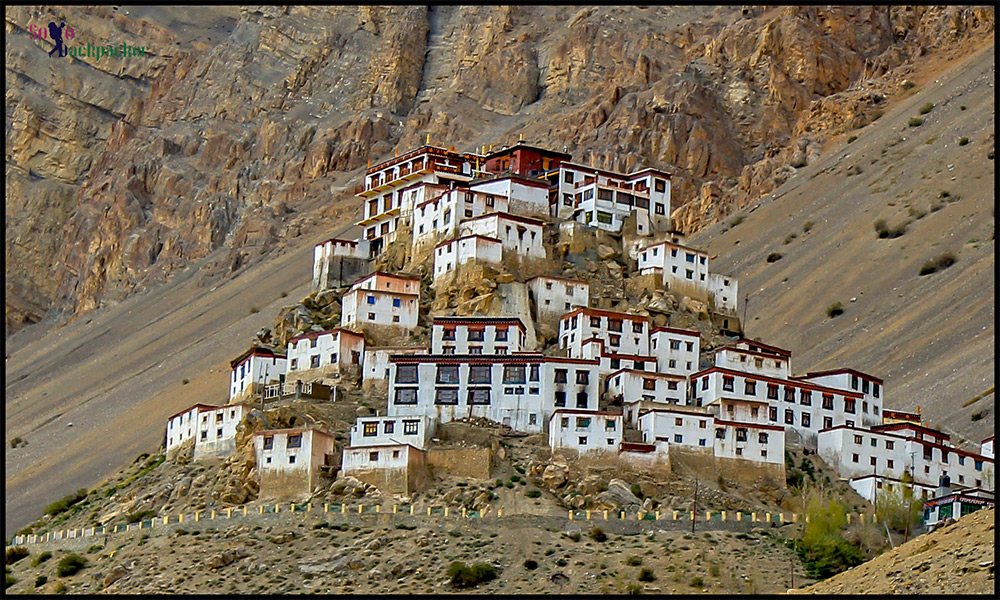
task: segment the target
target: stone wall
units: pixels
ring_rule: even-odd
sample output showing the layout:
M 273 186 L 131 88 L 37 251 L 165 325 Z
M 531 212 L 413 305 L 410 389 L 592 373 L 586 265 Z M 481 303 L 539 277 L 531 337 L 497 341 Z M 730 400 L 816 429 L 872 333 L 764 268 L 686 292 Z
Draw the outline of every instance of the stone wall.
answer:
M 426 464 L 435 475 L 446 475 L 486 479 L 490 478 L 493 465 L 493 453 L 490 448 L 480 447 L 478 448 L 432 448 L 427 451 L 426 458 Z

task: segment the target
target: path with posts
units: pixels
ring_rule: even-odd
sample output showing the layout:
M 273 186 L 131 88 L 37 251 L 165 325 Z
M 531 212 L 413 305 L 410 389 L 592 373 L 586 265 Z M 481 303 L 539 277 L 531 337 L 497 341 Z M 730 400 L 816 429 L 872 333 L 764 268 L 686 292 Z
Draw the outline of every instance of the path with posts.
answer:
M 232 523 L 284 523 L 302 520 L 369 523 L 375 521 L 388 523 L 414 521 L 430 524 L 444 520 L 452 521 L 501 520 L 512 525 L 532 522 L 567 529 L 588 526 L 600 526 L 616 533 L 633 533 L 661 529 L 688 530 L 688 529 L 746 531 L 756 526 L 778 526 L 790 523 L 808 522 L 808 517 L 795 513 L 701 511 L 697 514 L 689 510 L 663 509 L 655 511 L 569 510 L 563 515 L 506 514 L 501 510 L 489 507 L 483 511 L 432 505 L 418 511 L 413 505 L 391 505 L 315 503 L 286 503 L 246 505 L 161 516 L 133 523 L 58 530 L 44 533 L 13 536 L 10 545 L 54 544 L 60 546 L 93 543 L 97 537 L 132 535 L 150 530 L 176 529 L 182 527 L 205 528 Z M 848 513 L 846 521 L 875 522 L 875 515 L 860 513 Z

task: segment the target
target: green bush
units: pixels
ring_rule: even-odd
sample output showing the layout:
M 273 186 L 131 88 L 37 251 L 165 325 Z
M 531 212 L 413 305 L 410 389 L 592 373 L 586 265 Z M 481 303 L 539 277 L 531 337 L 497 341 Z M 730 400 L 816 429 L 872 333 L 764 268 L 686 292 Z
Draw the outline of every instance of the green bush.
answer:
M 519 473 L 523 475 L 526 472 L 524 468 L 518 465 L 513 468 Z
M 642 563 L 642 558 L 638 556 L 630 556 L 625 559 L 625 564 L 629 566 L 640 566 Z
M 497 479 L 495 482 L 495 486 L 493 487 L 500 487 L 504 486 L 504 481 L 501 479 Z
M 526 491 L 526 496 L 530 498 L 539 498 L 541 495 L 541 491 L 534 489 Z
M 533 570 L 537 568 L 538 566 L 538 562 L 533 559 L 526 559 L 523 564 L 525 568 L 529 570 Z
M 696 587 L 700 588 L 704 586 L 703 578 L 699 577 L 695 577 L 691 580 L 690 584 L 692 587 Z
M 911 127 L 917 127 L 923 124 L 923 119 L 916 117 L 912 117 L 914 118 L 909 119 L 908 124 Z
M 87 566 L 87 559 L 75 553 L 70 553 L 61 559 L 58 564 L 56 572 L 58 576 L 63 577 L 72 576 Z
M 413 530 L 417 528 L 417 526 L 415 525 L 410 525 L 403 523 L 397 523 L 395 526 L 396 529 L 405 530 Z
M 591 529 L 589 534 L 592 539 L 598 542 L 603 542 L 607 540 L 607 536 L 605 532 L 599 528 L 595 527 Z
M 958 144 L 960 146 L 964 146 L 968 144 L 969 142 L 969 138 L 964 136 L 959 139 Z
M 47 577 L 44 575 L 38 575 L 34 583 L 34 587 L 36 588 L 40 587 L 46 583 L 47 583 Z
M 96 545 L 96 544 L 89 547 L 88 546 L 87 553 L 89 554 L 97 552 L 99 552 L 104 547 L 101 545 Z M 184 530 L 178 530 L 178 534 L 179 533 Z
M 87 495 L 87 490 L 82 488 L 73 493 L 68 495 L 46 507 L 44 512 L 50 516 L 54 516 L 66 511 L 72 506 L 83 500 Z
M 5 573 L 5 589 L 11 586 L 18 581 L 17 580 L 17 579 L 12 576 L 11 574 L 7 573 Z
M 634 584 L 630 583 L 627 587 L 626 592 L 627 595 L 638 595 L 642 593 L 642 586 L 638 584 Z
M 67 587 L 64 582 L 60 582 L 56 587 L 55 589 L 55 593 L 60 594 L 64 594 L 66 593 L 68 588 Z
M 52 557 L 52 553 L 49 551 L 43 551 L 34 559 L 32 561 L 31 566 L 36 567 Z
M 851 135 L 847 140 L 848 145 L 849 144 L 857 140 L 859 136 L 855 135 Z
M 580 541 L 582 537 L 580 533 L 578 532 L 574 532 L 568 535 L 569 539 L 570 539 L 575 542 L 579 542 Z
M 814 222 L 810 221 L 806 221 L 803 225 L 803 231 L 805 232 L 809 232 L 812 228 L 814 226 Z
M 518 475 L 513 475 L 510 477 L 510 481 L 517 483 L 520 479 L 520 476 Z
M 934 107 L 935 106 L 932 102 L 928 102 L 922 106 L 919 110 L 920 114 L 926 114 L 930 112 Z
M 793 543 L 793 547 L 805 566 L 808 576 L 814 579 L 824 579 L 862 563 L 866 559 L 861 550 L 846 540 L 842 534 L 846 526 L 846 507 L 835 499 L 824 500 L 814 496 L 808 503 L 806 511 L 809 519 L 800 538 Z
M 638 580 L 644 582 L 651 582 L 656 580 L 656 576 L 651 568 L 642 568 L 638 575 Z
M 29 555 L 29 550 L 24 547 L 10 547 L 5 552 L 5 565 L 10 565 L 15 563 Z
M 644 494 L 639 483 L 634 483 L 630 485 L 630 490 L 633 495 L 640 499 L 640 500 L 644 498 Z
M 504 484 L 504 485 L 509 489 L 513 488 L 515 484 L 511 481 L 509 481 Z
M 920 276 L 931 274 L 940 270 L 946 269 L 957 262 L 957 258 L 952 252 L 946 252 L 932 260 L 925 262 L 922 266 L 919 272 Z
M 766 258 L 766 262 L 771 263 L 778 261 L 782 258 L 782 254 L 778 252 L 771 252 Z
M 134 523 L 142 521 L 156 516 L 156 511 L 152 510 L 144 510 L 127 514 L 126 519 L 127 523 Z
M 840 315 L 844 313 L 844 307 L 839 301 L 832 304 L 827 308 L 826 313 L 828 317 L 833 318 Z
M 447 576 L 454 587 L 473 587 L 481 583 L 491 581 L 497 577 L 497 569 L 491 565 L 484 563 L 479 563 L 471 565 L 467 565 L 458 561 L 454 561 L 450 566 L 447 572 Z

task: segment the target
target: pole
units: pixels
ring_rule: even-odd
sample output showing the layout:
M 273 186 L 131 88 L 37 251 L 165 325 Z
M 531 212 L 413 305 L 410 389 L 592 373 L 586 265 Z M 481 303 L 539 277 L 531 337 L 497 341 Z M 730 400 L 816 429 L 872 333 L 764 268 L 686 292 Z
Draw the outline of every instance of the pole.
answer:
M 697 508 L 698 486 L 698 479 L 696 476 L 695 483 L 694 505 L 692 511 L 691 533 L 694 534 L 695 530 L 695 524 L 697 516 Z

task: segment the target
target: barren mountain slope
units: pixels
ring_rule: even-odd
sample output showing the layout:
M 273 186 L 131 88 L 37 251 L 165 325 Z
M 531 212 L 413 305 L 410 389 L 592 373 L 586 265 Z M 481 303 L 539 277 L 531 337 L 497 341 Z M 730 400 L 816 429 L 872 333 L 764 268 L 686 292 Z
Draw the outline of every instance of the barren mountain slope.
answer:
M 977 443 L 993 432 L 995 395 L 991 392 L 967 407 L 962 404 L 994 387 L 994 250 L 994 50 L 992 44 L 957 66 L 947 65 L 876 122 L 852 133 L 858 138 L 848 144 L 846 135 L 832 142 L 830 151 L 763 200 L 735 227 L 736 216 L 702 231 L 691 239 L 695 245 L 707 244 L 717 269 L 740 278 L 741 299 L 748 294 L 747 334 L 792 350 L 797 373 L 848 366 L 885 378 L 887 408 L 921 411 L 933 423 Z M 920 277 L 922 264 L 947 252 L 953 253 L 958 261 L 948 269 Z M 878 239 L 873 223 L 884 218 L 890 228 L 910 220 L 902 237 Z M 832 319 L 825 312 L 833 302 L 842 302 L 846 312 Z M 774 263 L 765 260 L 772 251 L 783 255 Z M 912 118 L 923 118 L 920 126 L 909 126 Z M 929 102 L 935 106 L 924 115 L 919 113 Z

